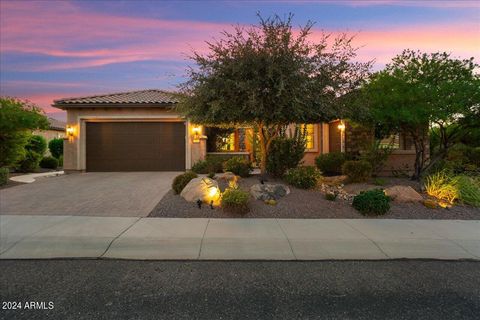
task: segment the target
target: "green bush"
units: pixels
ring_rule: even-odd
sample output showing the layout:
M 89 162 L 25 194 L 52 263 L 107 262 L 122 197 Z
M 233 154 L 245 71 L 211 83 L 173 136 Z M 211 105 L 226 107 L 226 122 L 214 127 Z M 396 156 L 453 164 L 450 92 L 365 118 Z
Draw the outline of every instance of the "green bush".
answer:
M 477 207 L 480 207 L 480 179 L 471 177 L 464 175 L 462 175 L 457 178 L 458 189 L 459 193 L 459 198 L 463 203 Z
M 240 189 L 227 188 L 222 195 L 221 200 L 221 205 L 224 210 L 230 211 L 238 213 L 245 213 L 249 210 L 248 206 L 249 194 L 248 192 Z
M 58 159 L 58 165 L 59 167 L 63 167 L 63 155 L 61 155 Z
M 175 177 L 172 183 L 172 189 L 174 190 L 175 194 L 180 194 L 181 192 L 189 182 L 193 179 L 198 177 L 196 173 L 191 171 L 188 171 L 184 173 Z
M 363 191 L 359 195 L 355 196 L 352 203 L 353 207 L 364 215 L 383 215 L 389 211 L 390 207 L 390 198 L 383 193 L 385 192 L 381 189 L 373 189 L 375 190 Z
M 346 161 L 346 157 L 344 153 L 338 152 L 331 152 L 333 153 L 322 154 L 315 158 L 315 162 L 318 169 L 325 175 L 329 176 L 336 175 L 340 175 L 342 172 L 342 164 Z
M 219 173 L 223 171 L 223 163 L 226 159 L 219 157 L 213 157 L 207 156 L 206 160 L 201 160 L 197 162 L 193 165 L 191 170 L 196 173 L 200 174 Z
M 223 167 L 225 171 L 231 172 L 235 174 L 236 175 L 243 177 L 248 177 L 252 168 L 250 161 L 242 157 L 234 157 L 224 162 Z
M 329 192 L 325 194 L 325 199 L 331 201 L 335 201 L 338 195 L 338 193 L 330 192 Z
M 26 150 L 29 150 L 34 152 L 42 156 L 46 152 L 47 148 L 47 144 L 46 140 L 42 136 L 36 135 L 32 135 L 29 140 L 26 146 L 25 147 Z
M 268 156 L 267 163 L 267 171 L 271 174 L 277 177 L 282 177 L 288 169 L 292 168 L 296 168 L 301 162 L 303 158 L 305 149 L 305 143 L 303 139 L 295 138 L 284 137 L 280 137 L 273 140 L 271 144 Z
M 9 169 L 6 167 L 1 167 L 0 170 L 0 185 L 5 185 L 8 181 L 9 173 Z
M 34 151 L 30 150 L 26 150 L 25 157 L 21 160 L 17 166 L 17 168 L 19 171 L 27 173 L 28 172 L 34 172 L 39 167 L 39 163 L 42 157 L 42 155 Z
M 48 144 L 48 148 L 52 156 L 58 159 L 59 159 L 60 156 L 63 156 L 63 139 L 59 138 L 54 138 L 56 139 L 52 139 Z
M 355 161 L 351 160 L 352 161 L 347 161 L 343 164 L 342 169 L 343 174 L 348 176 L 349 182 L 364 182 L 368 180 L 371 176 L 372 172 L 372 167 L 370 163 L 364 160 Z
M 298 188 L 307 189 L 315 188 L 318 182 L 321 177 L 321 172 L 316 168 L 312 166 L 303 166 L 299 167 L 290 169 L 285 173 L 284 178 L 289 184 Z
M 58 166 L 59 162 L 56 158 L 49 156 L 45 157 L 43 157 L 40 162 L 40 166 L 41 168 L 52 169 L 56 169 Z

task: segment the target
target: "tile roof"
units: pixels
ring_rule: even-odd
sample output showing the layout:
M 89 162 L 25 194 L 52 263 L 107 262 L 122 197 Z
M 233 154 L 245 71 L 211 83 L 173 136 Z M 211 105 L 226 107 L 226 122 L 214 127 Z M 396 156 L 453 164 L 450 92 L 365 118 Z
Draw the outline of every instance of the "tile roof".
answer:
M 97 104 L 107 105 L 132 104 L 146 104 L 169 105 L 178 103 L 177 93 L 153 89 L 150 90 L 146 90 L 126 92 L 98 95 L 79 97 L 59 99 L 60 100 L 54 100 L 53 106 L 62 108 L 72 106 L 94 105 Z
M 49 124 L 49 128 L 53 130 L 65 131 L 66 123 L 53 118 L 48 118 Z

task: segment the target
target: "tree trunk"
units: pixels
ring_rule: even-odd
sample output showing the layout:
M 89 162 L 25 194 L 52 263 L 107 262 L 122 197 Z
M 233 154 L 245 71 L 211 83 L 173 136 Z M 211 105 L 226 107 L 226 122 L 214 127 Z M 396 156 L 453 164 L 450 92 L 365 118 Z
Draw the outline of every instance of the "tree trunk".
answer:
M 260 155 L 260 166 L 261 174 L 263 175 L 267 173 L 267 161 L 271 143 L 274 138 L 279 134 L 280 127 L 272 127 L 268 128 L 262 123 L 258 123 L 257 125 L 259 133 Z
M 425 135 L 423 131 L 419 132 L 417 131 L 415 132 L 411 132 L 412 139 L 415 147 L 415 156 L 414 173 L 412 177 L 412 180 L 418 180 L 421 176 L 426 161 L 425 152 Z

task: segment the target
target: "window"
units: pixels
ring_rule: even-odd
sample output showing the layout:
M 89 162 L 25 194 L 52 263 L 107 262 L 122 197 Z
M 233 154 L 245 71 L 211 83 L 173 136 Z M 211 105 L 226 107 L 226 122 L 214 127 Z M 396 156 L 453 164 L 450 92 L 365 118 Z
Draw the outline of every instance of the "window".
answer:
M 232 133 L 227 136 L 222 138 L 222 142 L 221 147 L 220 146 L 221 151 L 235 151 L 235 133 Z
M 394 149 L 399 149 L 400 147 L 400 135 L 398 134 L 395 134 L 388 136 L 380 140 L 380 147 L 387 148 L 387 147 L 391 147 Z
M 315 129 L 314 124 L 307 124 L 301 126 L 302 131 L 305 132 L 305 141 L 306 139 L 305 145 L 305 149 L 308 150 L 306 151 L 315 149 Z

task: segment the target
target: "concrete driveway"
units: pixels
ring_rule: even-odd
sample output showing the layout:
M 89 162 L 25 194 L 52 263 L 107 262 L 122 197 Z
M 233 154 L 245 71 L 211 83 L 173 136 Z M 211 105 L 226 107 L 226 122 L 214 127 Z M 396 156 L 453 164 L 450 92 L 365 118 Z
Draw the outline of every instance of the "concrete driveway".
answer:
M 5 215 L 69 215 L 92 216 L 135 217 L 145 217 L 171 188 L 172 179 L 180 172 L 106 172 L 104 173 L 83 173 L 73 174 L 57 177 L 43 178 L 31 183 L 0 190 L 0 214 Z

